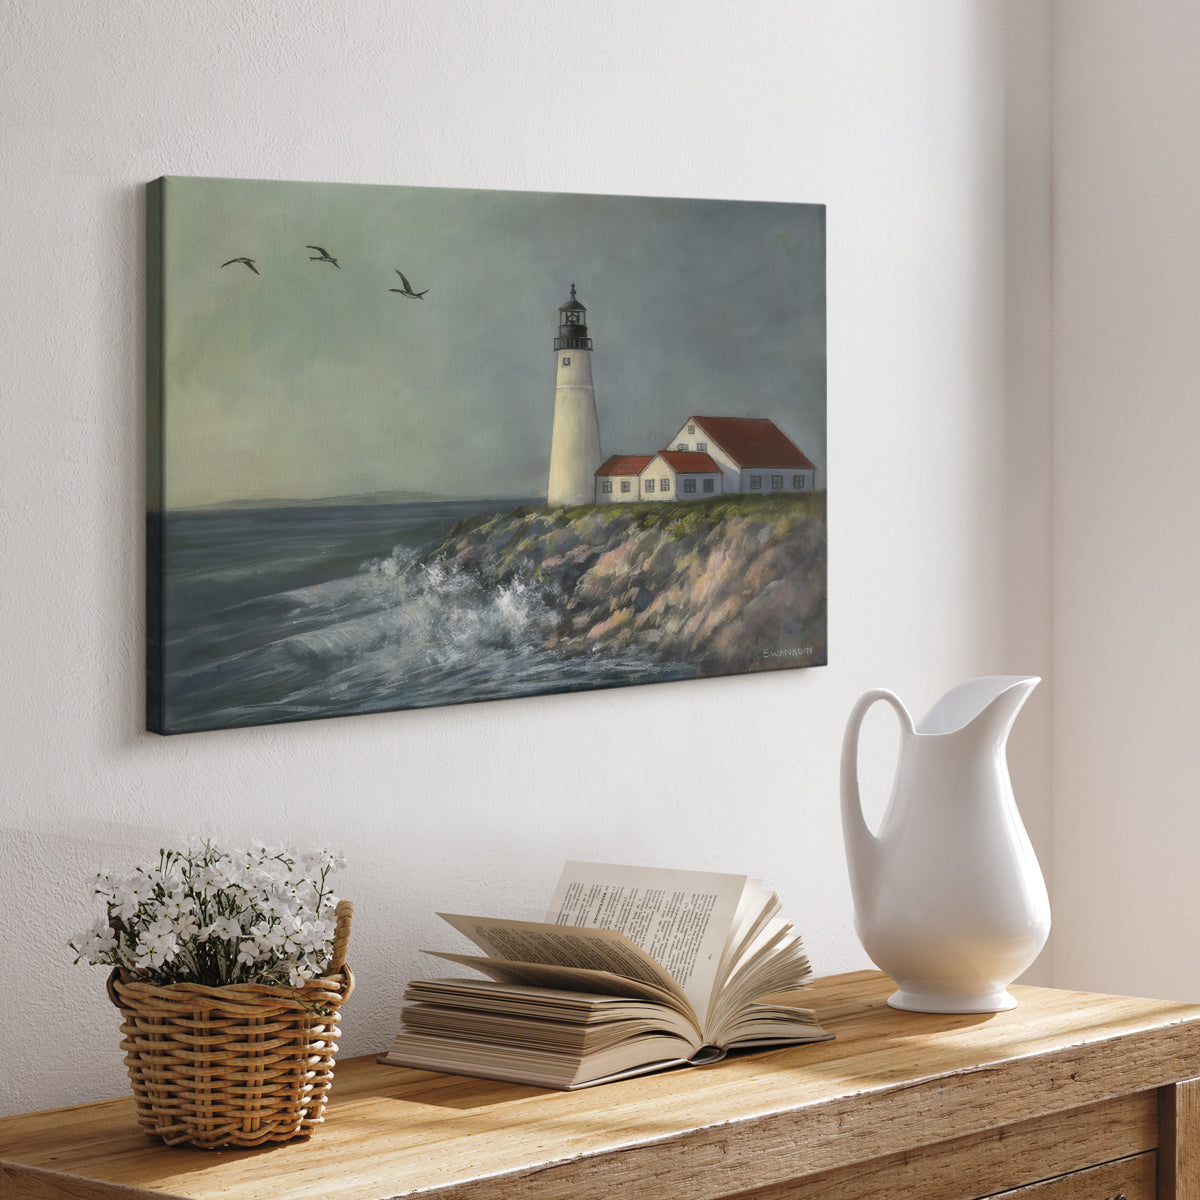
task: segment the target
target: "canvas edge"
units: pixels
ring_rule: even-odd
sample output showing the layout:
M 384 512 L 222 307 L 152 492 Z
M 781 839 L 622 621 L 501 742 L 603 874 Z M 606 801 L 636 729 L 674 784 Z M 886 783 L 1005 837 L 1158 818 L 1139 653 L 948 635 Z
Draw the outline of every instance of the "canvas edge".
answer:
M 145 387 L 146 471 L 145 520 L 146 581 L 146 644 L 145 683 L 146 731 L 159 734 L 166 734 L 165 723 L 163 677 L 163 532 L 162 517 L 164 505 L 163 487 L 164 289 L 163 285 L 165 176 L 146 184 L 146 382 Z

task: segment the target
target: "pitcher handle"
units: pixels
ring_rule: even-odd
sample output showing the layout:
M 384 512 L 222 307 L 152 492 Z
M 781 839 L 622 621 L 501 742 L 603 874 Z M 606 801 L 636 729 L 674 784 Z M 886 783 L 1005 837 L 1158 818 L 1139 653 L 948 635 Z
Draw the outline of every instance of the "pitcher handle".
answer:
M 890 704 L 897 713 L 904 735 L 915 734 L 913 722 L 907 709 L 895 694 L 885 689 L 874 689 L 863 694 L 851 710 L 844 734 L 841 761 L 841 792 L 843 829 L 853 872 L 861 877 L 861 869 L 868 865 L 863 858 L 873 855 L 879 840 L 867 825 L 862 809 L 858 772 L 858 751 L 861 726 L 868 710 L 878 701 L 883 700 Z

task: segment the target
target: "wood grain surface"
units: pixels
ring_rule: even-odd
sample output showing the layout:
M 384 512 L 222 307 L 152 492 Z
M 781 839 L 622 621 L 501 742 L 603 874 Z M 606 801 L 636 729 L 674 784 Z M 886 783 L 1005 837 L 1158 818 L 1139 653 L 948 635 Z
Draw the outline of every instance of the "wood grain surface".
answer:
M 962 1016 L 901 1013 L 885 1006 L 892 984 L 875 972 L 862 972 L 819 980 L 809 1001 L 836 1041 L 738 1056 L 710 1067 L 669 1072 L 567 1093 L 378 1065 L 371 1057 L 338 1063 L 326 1121 L 309 1140 L 267 1148 L 211 1151 L 165 1147 L 136 1127 L 131 1100 L 122 1099 L 0 1120 L 0 1194 L 7 1200 L 121 1200 L 150 1196 L 211 1200 L 389 1200 L 420 1195 L 428 1200 L 572 1200 L 634 1194 L 644 1200 L 707 1200 L 755 1191 L 765 1200 L 794 1195 L 850 1200 L 854 1171 L 880 1195 L 903 1170 L 938 1187 L 910 1192 L 950 1200 L 984 1193 L 963 1189 L 962 1171 L 978 1171 L 995 1191 L 1155 1148 L 1171 1200 L 1200 1200 L 1196 1163 L 1200 1134 L 1195 1078 L 1200 1078 L 1200 1006 L 1025 987 L 1014 989 L 1020 1005 L 1008 1013 Z M 1179 1133 L 1179 1147 L 1162 1144 Z

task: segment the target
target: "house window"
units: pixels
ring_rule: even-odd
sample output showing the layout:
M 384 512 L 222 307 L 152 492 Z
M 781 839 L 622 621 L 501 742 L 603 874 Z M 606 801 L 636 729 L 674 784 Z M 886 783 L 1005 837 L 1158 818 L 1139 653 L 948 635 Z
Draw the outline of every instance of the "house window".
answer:
M 783 475 L 773 475 L 771 478 L 771 486 L 772 490 L 781 490 L 783 486 Z
M 762 477 L 759 475 L 751 475 L 749 482 L 751 490 L 761 490 L 762 486 Z
M 659 490 L 662 492 L 666 492 L 670 490 L 670 477 L 662 477 L 659 482 Z
M 685 493 L 695 493 L 696 489 L 696 480 L 693 478 L 685 478 L 683 482 L 683 489 Z
M 681 442 L 677 444 L 677 450 L 682 451 L 687 451 L 688 447 L 686 442 Z
M 648 493 L 653 493 L 655 490 L 655 482 L 653 478 L 647 478 L 644 482 L 644 490 Z
M 711 478 L 705 478 L 703 481 L 703 491 L 706 493 L 714 493 L 714 480 Z
M 797 474 L 793 476 L 793 490 L 803 490 L 804 488 L 805 478 L 803 474 Z
M 696 452 L 707 452 L 708 447 L 707 442 L 700 442 L 698 441 L 696 445 Z
M 564 356 L 562 359 L 562 364 L 564 367 L 571 365 L 571 360 L 570 356 Z
M 629 493 L 631 490 L 631 482 L 627 479 L 621 480 L 620 487 L 622 493 Z
M 695 424 L 688 424 L 687 429 L 687 433 L 690 435 L 694 435 L 695 431 Z
M 602 481 L 602 491 L 605 493 L 611 493 L 613 489 L 612 482 L 611 480 L 606 479 Z

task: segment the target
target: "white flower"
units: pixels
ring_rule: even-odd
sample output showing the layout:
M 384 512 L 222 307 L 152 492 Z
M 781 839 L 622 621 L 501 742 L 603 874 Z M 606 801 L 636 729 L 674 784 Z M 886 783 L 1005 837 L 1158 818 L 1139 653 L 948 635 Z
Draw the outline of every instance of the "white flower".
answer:
M 189 912 L 182 912 L 173 920 L 173 928 L 178 938 L 185 939 L 196 937 L 200 932 L 200 927 L 193 913 Z
M 270 926 L 265 923 L 259 923 L 252 927 L 250 932 L 257 940 L 259 945 L 262 949 L 263 954 L 273 954 L 283 946 L 286 940 L 286 934 L 278 925 Z
M 159 967 L 169 960 L 175 950 L 173 939 L 165 937 L 152 938 L 147 936 L 137 944 L 134 954 L 134 964 L 140 968 L 148 968 Z
M 200 880 L 206 890 L 222 890 L 234 887 L 239 881 L 240 872 L 230 860 L 222 858 L 215 861 L 204 868 L 200 874 Z
M 271 846 L 261 842 L 252 844 L 250 850 L 246 852 L 246 861 L 255 865 L 275 864 L 288 859 L 289 852 L 279 846 Z
M 113 962 L 112 956 L 116 950 L 117 940 L 107 920 L 100 919 L 85 933 L 76 938 L 70 945 L 76 952 L 79 959 L 93 965 Z
M 299 857 L 299 862 L 303 870 L 309 875 L 318 876 L 326 872 L 344 867 L 346 863 L 344 855 L 327 846 L 302 853 Z
M 296 915 L 299 909 L 299 905 L 294 896 L 276 892 L 272 892 L 263 898 L 260 904 L 260 910 L 268 916 L 277 920 L 291 917 Z
M 157 965 L 173 956 L 177 947 L 177 936 L 172 922 L 165 918 L 159 918 L 148 925 L 142 933 L 138 946 L 139 953 L 153 953 L 157 960 L 150 965 Z
M 253 964 L 262 957 L 260 943 L 254 939 L 246 939 L 240 943 L 237 961 L 249 965 Z
M 139 906 L 145 902 L 152 896 L 153 888 L 151 881 L 140 870 L 125 878 L 112 881 L 110 909 L 115 915 L 126 920 L 134 916 Z
M 291 982 L 296 987 L 320 972 L 330 956 L 334 926 L 332 914 L 336 901 L 326 882 L 328 874 L 345 861 L 328 847 L 301 853 L 258 844 L 245 851 L 224 852 L 207 839 L 190 843 L 185 850 L 161 850 L 154 869 L 138 868 L 126 876 L 100 870 L 91 881 L 91 892 L 101 899 L 116 929 L 104 918 L 69 944 L 78 961 L 123 966 L 157 982 L 191 981 L 214 985 L 231 982 Z
M 90 882 L 92 893 L 107 897 L 111 894 L 113 882 L 112 874 L 109 870 L 101 868 L 94 874 Z

